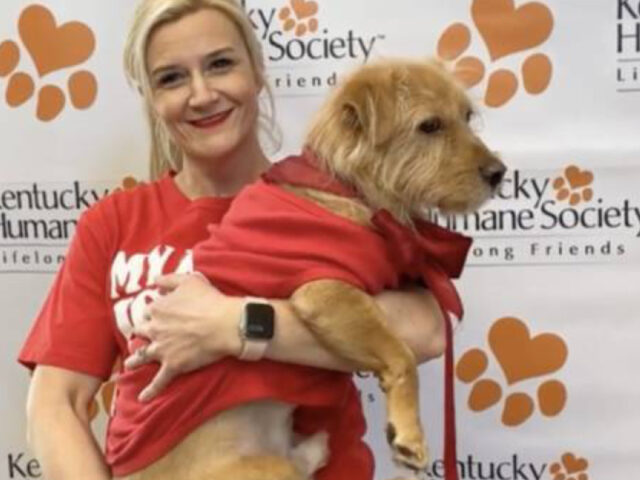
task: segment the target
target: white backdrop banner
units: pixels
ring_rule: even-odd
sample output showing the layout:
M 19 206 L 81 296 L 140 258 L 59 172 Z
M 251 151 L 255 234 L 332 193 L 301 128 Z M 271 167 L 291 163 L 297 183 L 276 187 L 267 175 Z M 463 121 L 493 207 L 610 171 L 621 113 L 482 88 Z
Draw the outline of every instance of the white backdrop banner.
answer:
M 456 381 L 459 439 L 458 463 L 461 479 L 532 480 L 631 480 L 640 478 L 640 384 L 638 377 L 640 325 L 637 307 L 640 290 L 640 6 L 639 0 L 449 0 L 244 0 L 244 6 L 265 49 L 283 142 L 279 150 L 269 152 L 274 160 L 299 150 L 308 120 L 332 86 L 352 67 L 386 56 L 440 57 L 459 73 L 479 107 L 478 132 L 498 153 L 511 168 L 499 193 L 478 213 L 455 217 L 434 215 L 433 221 L 475 237 L 468 267 L 458 285 L 465 303 L 466 317 L 456 333 Z M 29 376 L 15 361 L 19 347 L 64 255 L 79 213 L 114 188 L 127 188 L 146 177 L 148 140 L 139 98 L 125 83 L 121 59 L 126 30 L 133 11 L 133 1 L 64 0 L 3 0 L 0 23 L 0 113 L 3 154 L 0 176 L 0 295 L 4 335 L 0 336 L 0 479 L 43 478 L 41 468 L 26 446 L 24 408 Z M 422 410 L 434 460 L 427 477 L 442 478 L 442 363 L 438 360 L 421 367 Z M 369 424 L 367 438 L 377 458 L 376 479 L 396 475 L 384 438 L 384 406 L 375 382 L 364 375 L 359 381 Z M 101 436 L 114 385 L 104 385 L 92 409 L 97 433 Z

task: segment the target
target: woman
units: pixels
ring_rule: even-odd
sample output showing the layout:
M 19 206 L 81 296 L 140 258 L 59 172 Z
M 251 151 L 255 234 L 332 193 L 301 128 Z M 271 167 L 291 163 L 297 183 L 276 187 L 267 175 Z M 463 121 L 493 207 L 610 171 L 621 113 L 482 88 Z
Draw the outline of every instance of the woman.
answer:
M 246 299 L 225 296 L 191 271 L 190 249 L 207 235 L 206 225 L 219 222 L 237 191 L 254 180 L 270 165 L 258 142 L 258 95 L 267 88 L 259 43 L 243 10 L 232 0 L 142 0 L 125 49 L 127 72 L 144 97 L 152 132 L 152 171 L 159 179 L 130 191 L 113 194 L 83 213 L 64 264 L 20 354 L 20 361 L 34 370 L 28 397 L 28 436 L 47 479 L 128 477 L 156 461 L 215 412 L 234 403 L 245 386 L 241 379 L 259 380 L 265 364 L 238 361 L 242 342 L 237 327 Z M 361 439 L 365 429 L 355 387 L 352 383 L 335 407 L 302 422 L 302 431 L 312 425 L 352 433 L 355 439 L 346 449 L 332 445 L 330 463 L 320 472 L 318 479 L 370 479 L 373 462 Z M 330 370 L 351 371 L 351 366 L 323 349 L 292 314 L 285 300 L 273 300 L 277 329 L 264 355 L 267 360 L 299 365 L 271 366 L 331 377 Z M 378 298 L 383 309 L 393 313 L 393 329 L 407 342 L 421 362 L 440 354 L 443 347 L 439 311 L 432 297 L 421 292 L 387 292 Z M 91 432 L 87 408 L 118 356 L 129 357 L 126 369 L 120 374 L 107 436 L 106 454 L 101 453 Z M 165 400 L 184 386 L 187 377 L 205 373 L 216 393 L 195 400 L 191 410 L 165 408 Z M 287 385 L 278 384 L 277 376 L 262 379 L 262 388 L 277 398 Z M 150 339 L 143 356 L 134 353 L 140 335 Z M 160 297 L 157 286 L 169 294 Z M 139 384 L 150 385 L 141 393 Z

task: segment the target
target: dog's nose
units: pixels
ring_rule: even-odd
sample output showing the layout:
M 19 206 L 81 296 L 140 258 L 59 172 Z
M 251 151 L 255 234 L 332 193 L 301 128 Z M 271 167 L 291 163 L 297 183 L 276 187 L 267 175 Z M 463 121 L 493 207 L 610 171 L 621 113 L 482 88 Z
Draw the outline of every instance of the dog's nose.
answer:
M 481 175 L 485 180 L 492 188 L 496 188 L 501 182 L 504 176 L 506 171 L 506 167 L 503 163 L 499 161 L 493 160 L 486 165 L 480 168 Z

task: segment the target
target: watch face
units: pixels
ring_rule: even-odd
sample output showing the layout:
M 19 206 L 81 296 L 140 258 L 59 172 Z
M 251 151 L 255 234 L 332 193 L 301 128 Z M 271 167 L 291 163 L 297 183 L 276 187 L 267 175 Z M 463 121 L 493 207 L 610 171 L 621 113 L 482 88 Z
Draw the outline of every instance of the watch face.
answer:
M 245 307 L 245 336 L 249 339 L 269 339 L 273 338 L 274 330 L 274 310 L 272 306 L 267 304 L 253 303 L 248 303 Z

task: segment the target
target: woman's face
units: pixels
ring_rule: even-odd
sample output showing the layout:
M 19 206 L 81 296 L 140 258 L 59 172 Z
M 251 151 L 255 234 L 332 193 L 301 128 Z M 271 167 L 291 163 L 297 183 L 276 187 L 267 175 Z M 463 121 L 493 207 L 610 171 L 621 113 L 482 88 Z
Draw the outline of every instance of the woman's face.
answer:
M 224 14 L 212 9 L 203 9 L 170 23 L 162 25 L 153 32 L 147 47 L 147 65 L 152 88 L 153 106 L 158 116 L 163 120 L 176 144 L 181 147 L 190 160 L 207 160 L 221 158 L 235 151 L 244 144 L 255 141 L 258 110 L 257 96 L 260 90 L 247 50 L 237 28 Z

